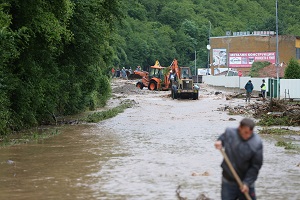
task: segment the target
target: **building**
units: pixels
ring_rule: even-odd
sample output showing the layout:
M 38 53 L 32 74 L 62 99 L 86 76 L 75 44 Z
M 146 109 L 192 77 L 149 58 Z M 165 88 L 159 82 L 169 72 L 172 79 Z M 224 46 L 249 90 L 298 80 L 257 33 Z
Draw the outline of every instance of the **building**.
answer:
M 275 64 L 276 60 L 276 37 L 275 32 L 271 31 L 256 31 L 252 33 L 248 32 L 236 32 L 232 35 L 227 33 L 227 36 L 215 37 L 210 38 L 211 49 L 210 54 L 210 64 L 213 73 L 215 67 L 216 68 L 221 67 L 232 68 L 245 73 L 249 72 L 253 62 L 258 61 L 268 61 L 272 64 Z M 284 35 L 279 35 L 279 63 L 287 63 L 292 58 L 297 58 L 300 62 L 300 37 Z

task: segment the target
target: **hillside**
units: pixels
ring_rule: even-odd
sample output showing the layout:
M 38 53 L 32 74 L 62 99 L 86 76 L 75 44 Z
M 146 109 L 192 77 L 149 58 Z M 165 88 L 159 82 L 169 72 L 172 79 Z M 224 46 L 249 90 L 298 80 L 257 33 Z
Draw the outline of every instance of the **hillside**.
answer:
M 145 0 L 128 0 L 123 2 L 123 11 L 126 17 L 121 26 L 118 27 L 117 34 L 114 39 L 117 41 L 115 49 L 114 62 L 115 66 L 135 67 L 139 65 L 146 67 L 153 64 L 157 58 L 163 66 L 169 65 L 174 57 L 177 57 L 181 65 L 194 66 L 194 53 L 197 49 L 198 61 L 197 65 L 203 67 L 207 65 L 207 53 L 206 46 L 208 43 L 209 21 L 212 23 L 211 36 L 219 36 L 224 35 L 226 30 L 237 31 L 275 30 L 275 0 L 175 0 L 171 1 Z M 294 0 L 280 0 L 279 4 L 280 34 L 289 34 L 300 35 L 300 26 L 299 22 L 300 18 L 300 1 Z

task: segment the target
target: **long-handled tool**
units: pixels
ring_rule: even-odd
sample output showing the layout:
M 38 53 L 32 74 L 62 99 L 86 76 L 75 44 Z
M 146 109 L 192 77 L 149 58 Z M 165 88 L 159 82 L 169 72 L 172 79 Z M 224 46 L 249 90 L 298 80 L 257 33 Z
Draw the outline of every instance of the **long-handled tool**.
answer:
M 233 167 L 227 155 L 223 149 L 220 150 L 225 160 L 225 161 L 234 177 L 238 184 L 241 189 L 243 186 L 243 184 L 240 178 Z M 244 193 L 245 196 L 247 200 L 252 200 L 252 199 L 249 194 L 250 193 Z

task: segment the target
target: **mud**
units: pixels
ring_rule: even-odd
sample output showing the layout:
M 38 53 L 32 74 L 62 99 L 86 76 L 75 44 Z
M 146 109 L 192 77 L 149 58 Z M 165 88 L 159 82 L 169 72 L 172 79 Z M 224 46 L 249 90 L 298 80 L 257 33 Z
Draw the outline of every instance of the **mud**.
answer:
M 216 109 L 227 105 L 234 106 L 244 103 L 242 99 L 225 100 L 226 92 L 215 96 L 215 91 L 205 86 L 201 86 L 200 100 L 171 100 L 168 96 L 169 92 L 152 92 L 145 89 L 139 92 L 133 88 L 134 81 L 123 81 L 119 83 L 115 82 L 114 88 L 115 95 L 127 96 L 110 100 L 109 106 L 125 98 L 135 100 L 138 104 L 114 118 L 99 123 L 95 125 L 84 125 L 68 126 L 60 135 L 36 144 L 32 144 L 13 146 L 0 149 L 0 199 L 137 199 L 177 199 L 176 189 L 180 186 L 180 196 L 193 200 L 201 196 L 205 199 L 220 199 L 221 165 L 222 158 L 221 154 L 213 148 L 213 143 L 226 127 L 237 125 L 242 116 L 229 116 L 225 113 Z M 291 199 L 300 199 L 299 189 L 300 179 L 300 154 L 292 151 L 288 151 L 274 145 L 276 141 L 271 137 L 263 136 L 265 161 L 256 185 L 258 199 L 270 200 Z M 127 91 L 122 92 L 119 86 L 132 88 Z M 8 159 L 14 163 L 7 164 Z

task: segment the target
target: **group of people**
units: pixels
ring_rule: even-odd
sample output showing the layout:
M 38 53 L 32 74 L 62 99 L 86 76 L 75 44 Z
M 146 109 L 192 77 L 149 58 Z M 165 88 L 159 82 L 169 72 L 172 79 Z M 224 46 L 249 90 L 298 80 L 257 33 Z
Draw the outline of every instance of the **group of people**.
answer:
M 128 75 L 126 74 L 130 73 L 128 74 L 133 74 L 133 70 L 132 72 L 131 67 L 129 70 L 125 69 L 125 68 L 124 66 L 121 70 L 118 68 L 115 70 L 113 67 L 111 71 L 112 78 L 118 77 L 122 77 L 124 79 L 128 79 Z
M 120 70 L 118 67 L 115 71 L 115 68 L 112 68 L 111 70 L 111 74 L 112 78 L 118 77 L 116 78 L 120 77 L 124 79 L 128 79 L 128 75 L 132 74 L 134 73 L 132 69 L 131 70 L 131 66 L 129 69 L 125 69 L 125 67 L 124 67 Z M 137 66 L 136 71 L 142 71 L 140 66 Z
M 254 87 L 251 80 L 249 80 L 246 84 L 244 88 L 245 88 L 246 92 L 246 102 L 250 102 L 252 92 L 253 92 Z M 262 85 L 260 86 L 261 88 L 261 95 L 264 101 L 265 99 L 266 101 L 266 88 L 267 90 L 266 84 L 264 78 L 262 81 Z

